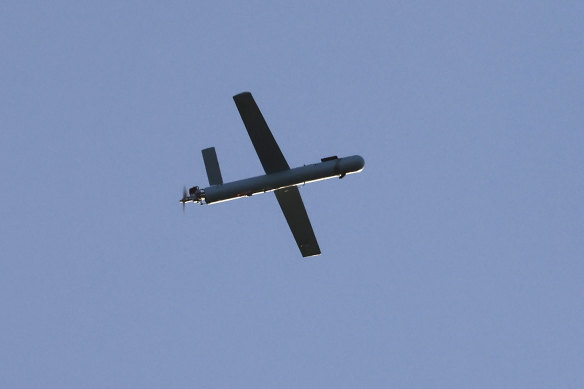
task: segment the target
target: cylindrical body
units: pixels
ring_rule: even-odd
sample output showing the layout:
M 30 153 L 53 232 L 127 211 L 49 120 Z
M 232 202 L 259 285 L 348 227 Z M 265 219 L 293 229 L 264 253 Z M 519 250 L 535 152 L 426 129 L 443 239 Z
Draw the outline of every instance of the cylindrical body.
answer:
M 230 200 L 259 193 L 273 191 L 284 187 L 300 185 L 309 182 L 321 180 L 358 172 L 362 170 L 364 166 L 364 159 L 360 156 L 357 155 L 348 157 L 330 160 L 323 162 L 304 166 L 275 173 L 250 178 L 208 187 L 204 189 L 204 199 L 207 204 Z

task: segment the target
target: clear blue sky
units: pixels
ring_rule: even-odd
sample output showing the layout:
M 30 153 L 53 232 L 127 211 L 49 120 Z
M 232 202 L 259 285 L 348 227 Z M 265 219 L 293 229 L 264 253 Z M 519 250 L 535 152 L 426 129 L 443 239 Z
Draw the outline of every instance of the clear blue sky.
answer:
M 584 388 L 584 23 L 584 4 L 576 1 L 378 1 L 222 2 L 158 1 L 4 1 L 0 7 L 0 218 L 0 388 L 19 388 Z M 363 173 L 300 188 L 323 254 L 303 261 L 272 193 L 213 206 L 190 206 L 183 215 L 179 201 L 183 185 L 207 185 L 200 149 L 215 145 L 226 182 L 259 174 L 263 171 L 232 100 L 232 94 L 251 90 L 291 167 L 314 162 L 325 156 L 361 154 L 367 162 Z

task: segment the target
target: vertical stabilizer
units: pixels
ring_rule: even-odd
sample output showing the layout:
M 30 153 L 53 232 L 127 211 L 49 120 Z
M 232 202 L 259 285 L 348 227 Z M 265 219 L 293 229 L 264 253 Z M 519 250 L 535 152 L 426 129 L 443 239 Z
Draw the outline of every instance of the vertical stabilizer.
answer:
M 215 149 L 214 146 L 203 150 L 202 149 L 202 153 L 207 174 L 210 186 L 219 185 L 223 184 L 222 176 L 221 173 Z

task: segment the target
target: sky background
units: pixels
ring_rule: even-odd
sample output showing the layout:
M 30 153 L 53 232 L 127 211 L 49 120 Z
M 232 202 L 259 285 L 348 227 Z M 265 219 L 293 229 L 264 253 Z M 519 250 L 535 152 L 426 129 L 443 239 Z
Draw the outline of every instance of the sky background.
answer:
M 584 23 L 584 3 L 576 1 L 298 1 L 294 2 L 86 1 L 2 1 L 0 8 L 0 387 L 5 388 L 546 388 L 584 388 Z M 190 205 L 184 214 L 178 201 L 183 186 L 208 185 L 200 150 L 215 145 L 225 182 L 262 174 L 262 169 L 231 96 L 251 90 L 290 166 L 314 163 L 327 156 L 361 154 L 367 162 L 363 173 L 300 188 L 323 255 L 303 260 L 272 193 L 210 206 Z

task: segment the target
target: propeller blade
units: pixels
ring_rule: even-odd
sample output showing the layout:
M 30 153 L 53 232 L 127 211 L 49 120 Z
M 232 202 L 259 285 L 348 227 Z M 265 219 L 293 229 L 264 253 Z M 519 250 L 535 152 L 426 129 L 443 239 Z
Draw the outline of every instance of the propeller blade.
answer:
M 183 196 L 181 200 L 180 201 L 182 204 L 182 210 L 183 214 L 185 213 L 185 209 L 187 196 L 187 191 L 185 186 L 183 186 Z

